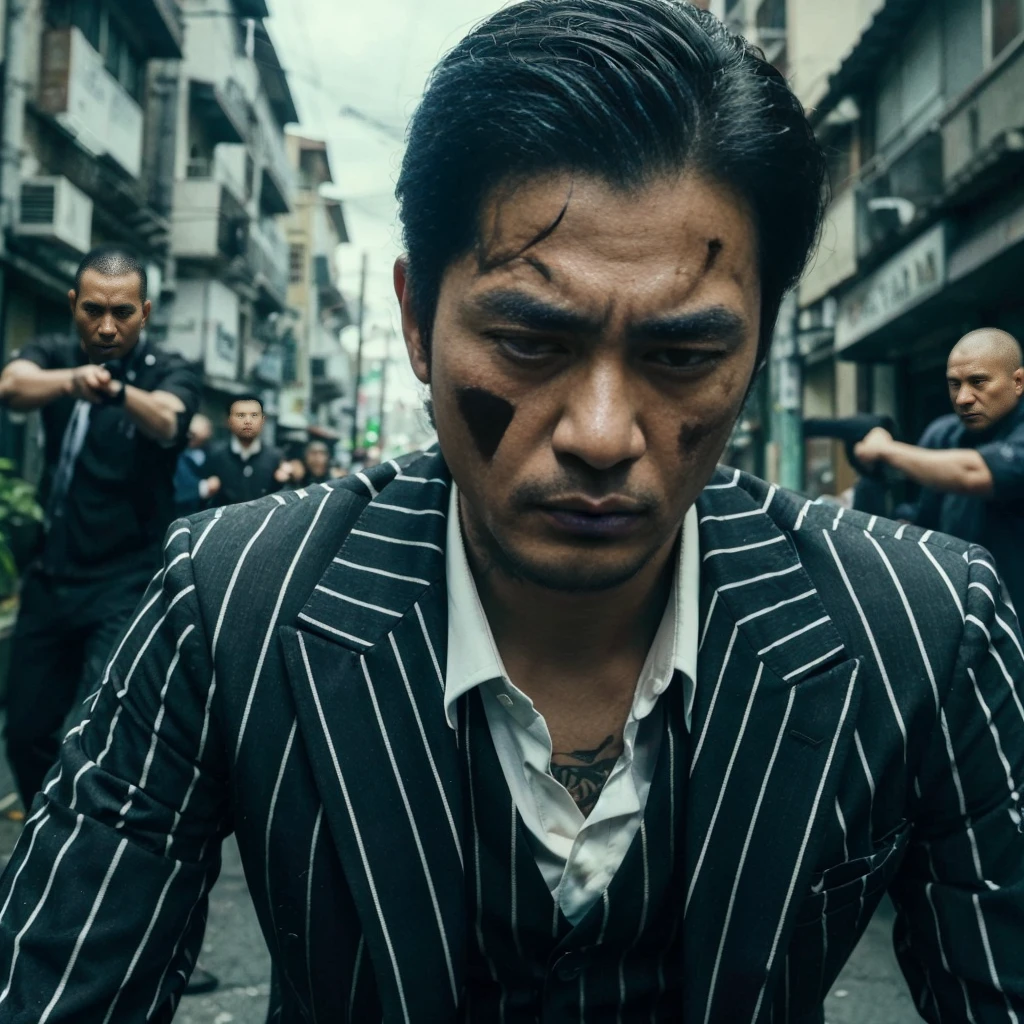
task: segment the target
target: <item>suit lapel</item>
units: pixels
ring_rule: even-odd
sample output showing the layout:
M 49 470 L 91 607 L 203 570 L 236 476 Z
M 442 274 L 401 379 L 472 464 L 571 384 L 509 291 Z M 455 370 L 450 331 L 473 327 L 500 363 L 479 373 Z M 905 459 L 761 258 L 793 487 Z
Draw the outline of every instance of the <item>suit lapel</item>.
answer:
M 297 628 L 283 627 L 281 634 L 301 732 L 314 769 L 327 820 L 357 907 L 387 1022 L 441 1022 L 455 1019 L 463 980 L 465 903 L 461 843 L 462 809 L 456 736 L 445 721 L 442 701 L 447 639 L 444 541 L 450 478 L 439 456 L 433 453 L 403 467 L 389 478 L 370 480 L 373 496 L 300 615 Z
M 684 1017 L 694 1021 L 759 1020 L 770 1012 L 774 982 L 785 957 L 795 909 L 806 889 L 826 815 L 832 814 L 839 773 L 856 719 L 858 662 L 850 658 L 790 540 L 766 512 L 776 495 L 774 487 L 755 497 L 720 473 L 699 501 L 702 566 L 699 677 L 691 733 L 691 768 L 686 817 L 686 899 L 684 917 Z

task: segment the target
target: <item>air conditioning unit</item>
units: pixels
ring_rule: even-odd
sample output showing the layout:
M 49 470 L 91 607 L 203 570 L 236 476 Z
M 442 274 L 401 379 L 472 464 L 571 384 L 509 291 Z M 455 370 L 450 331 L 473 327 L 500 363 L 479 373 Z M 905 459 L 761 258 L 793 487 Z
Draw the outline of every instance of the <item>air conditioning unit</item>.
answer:
M 15 231 L 18 236 L 35 238 L 58 244 L 82 256 L 91 249 L 93 202 L 87 195 L 62 176 L 40 176 L 24 180 L 21 187 L 20 206 Z

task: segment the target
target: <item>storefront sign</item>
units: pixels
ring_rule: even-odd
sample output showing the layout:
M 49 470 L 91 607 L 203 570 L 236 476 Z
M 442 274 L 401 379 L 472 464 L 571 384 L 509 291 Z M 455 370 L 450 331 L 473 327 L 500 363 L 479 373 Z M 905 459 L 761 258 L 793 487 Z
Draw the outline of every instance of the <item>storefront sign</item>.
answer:
M 947 268 L 947 225 L 940 223 L 905 248 L 844 298 L 840 304 L 835 333 L 835 346 L 837 353 L 870 335 L 940 290 L 946 282 Z

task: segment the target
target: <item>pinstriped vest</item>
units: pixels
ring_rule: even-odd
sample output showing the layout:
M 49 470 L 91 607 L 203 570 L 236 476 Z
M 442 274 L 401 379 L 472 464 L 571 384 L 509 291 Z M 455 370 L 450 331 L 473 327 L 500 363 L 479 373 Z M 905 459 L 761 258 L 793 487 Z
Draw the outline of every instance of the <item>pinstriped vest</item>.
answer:
M 469 805 L 466 855 L 470 943 L 464 1009 L 465 1021 L 509 1024 L 585 1022 L 593 1024 L 680 1020 L 681 915 L 686 886 L 680 872 L 672 873 L 682 850 L 688 740 L 683 723 L 679 677 L 666 693 L 665 732 L 641 827 L 602 899 L 575 926 L 561 914 L 539 870 L 495 752 L 478 691 L 468 694 L 461 705 L 460 750 Z

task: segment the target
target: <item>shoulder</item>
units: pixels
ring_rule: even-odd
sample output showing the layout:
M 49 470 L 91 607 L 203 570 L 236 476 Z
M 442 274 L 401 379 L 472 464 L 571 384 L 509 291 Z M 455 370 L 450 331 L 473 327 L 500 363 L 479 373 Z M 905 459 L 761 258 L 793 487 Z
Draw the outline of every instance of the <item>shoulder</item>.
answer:
M 366 473 L 296 491 L 281 491 L 256 500 L 204 512 L 172 525 L 171 536 L 177 535 L 174 548 L 167 551 L 170 558 L 186 544 L 191 556 L 195 587 L 202 597 L 222 593 L 233 576 L 238 586 L 245 586 L 256 607 L 263 599 L 273 603 L 282 588 L 309 595 L 370 501 L 395 477 L 397 463 Z
M 209 510 L 173 524 L 170 533 L 174 546 L 167 549 L 169 559 L 186 544 L 191 562 L 193 581 L 201 605 L 210 612 L 229 588 L 243 587 L 255 616 L 271 606 L 286 589 L 301 605 L 312 591 L 370 499 L 364 487 L 338 484 L 314 488 L 302 495 L 287 490 L 249 502 Z
M 45 369 L 62 369 L 77 366 L 79 349 L 77 341 L 66 334 L 44 334 L 33 339 L 14 355 L 12 360 L 24 360 L 32 362 Z
M 176 351 L 155 344 L 147 347 L 143 356 L 143 360 L 153 371 L 163 374 L 185 372 L 198 375 L 199 371 L 195 364 Z
M 976 548 L 948 535 L 847 509 L 822 501 L 814 501 L 740 473 L 736 486 L 760 504 L 787 538 L 834 617 L 854 616 L 883 617 L 891 614 L 906 622 L 908 613 L 927 607 L 929 621 L 937 629 L 953 628 L 958 634 L 962 625 L 962 610 L 971 580 Z
M 939 417 L 931 422 L 925 429 L 918 443 L 918 447 L 935 448 L 947 447 L 961 428 L 960 419 L 953 413 Z

